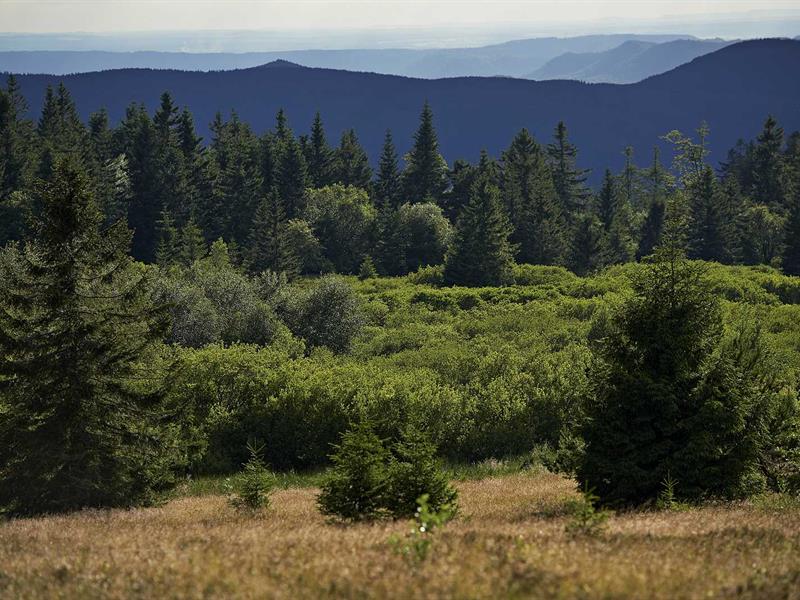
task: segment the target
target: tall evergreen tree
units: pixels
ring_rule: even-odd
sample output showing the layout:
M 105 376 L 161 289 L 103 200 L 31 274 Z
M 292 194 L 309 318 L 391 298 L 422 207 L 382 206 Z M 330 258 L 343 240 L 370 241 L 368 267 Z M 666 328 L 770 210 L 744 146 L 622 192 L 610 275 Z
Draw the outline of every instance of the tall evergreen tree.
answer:
M 280 154 L 280 160 L 277 178 L 277 191 L 283 205 L 283 210 L 288 220 L 301 217 L 305 202 L 305 192 L 309 183 L 306 162 L 299 144 L 296 140 L 290 139 L 282 143 L 283 148 Z
M 374 196 L 376 205 L 380 207 L 386 204 L 395 209 L 399 207 L 401 196 L 401 177 L 398 165 L 398 157 L 396 149 L 393 142 L 391 131 L 387 130 L 385 135 L 383 149 L 381 154 L 379 163 L 378 176 L 374 186 Z
M 795 189 L 790 202 L 786 224 L 784 249 L 782 259 L 782 265 L 784 273 L 791 275 L 800 276 L 800 184 Z
M 312 125 L 310 138 L 307 144 L 305 155 L 308 168 L 308 173 L 310 184 L 315 188 L 320 188 L 333 183 L 333 167 L 334 153 L 332 148 L 328 144 L 322 120 L 319 112 L 317 112 Z
M 0 425 L 0 508 L 13 515 L 58 512 L 86 507 L 129 506 L 152 500 L 156 491 L 170 482 L 170 460 L 160 424 L 164 420 L 157 374 L 143 372 L 142 361 L 166 331 L 166 312 L 151 304 L 149 286 L 126 253 L 131 235 L 122 221 L 101 232 L 102 215 L 94 203 L 86 177 L 71 161 L 61 160 L 54 168 L 52 180 L 40 189 L 42 210 L 33 243 L 3 261 L 3 288 L 0 294 L 0 345 L 4 359 L 0 363 L 0 382 L 5 410 Z
M 503 153 L 502 187 L 504 203 L 513 227 L 511 239 L 519 249 L 518 260 L 523 263 L 540 264 L 558 264 L 564 257 L 567 243 L 564 221 L 556 195 L 551 173 L 541 148 L 528 131 L 524 128 L 515 137 L 507 151 Z
M 735 241 L 734 220 L 728 212 L 724 197 L 711 167 L 707 166 L 700 177 L 690 185 L 687 191 L 689 198 L 688 254 L 690 258 L 722 262 L 730 262 Z
M 412 149 L 405 157 L 406 167 L 403 173 L 403 185 L 405 200 L 411 203 L 428 201 L 439 202 L 447 186 L 447 164 L 439 152 L 438 138 L 433 123 L 433 111 L 426 100 L 421 114 L 419 127 L 414 137 L 414 144 Z
M 578 212 L 583 209 L 590 194 L 585 185 L 588 171 L 577 167 L 577 157 L 578 151 L 575 145 L 569 141 L 567 129 L 563 121 L 559 121 L 555 130 L 554 140 L 547 148 L 556 193 L 559 200 L 560 207 L 568 223 L 572 223 L 577 216 Z
M 185 266 L 192 266 L 196 261 L 205 257 L 207 253 L 207 246 L 203 233 L 197 224 L 193 215 L 190 215 L 189 219 L 185 225 L 181 228 L 179 235 L 179 243 L 178 256 L 181 263 Z
M 372 177 L 372 172 L 366 153 L 360 144 L 354 130 L 350 129 L 343 133 L 339 147 L 335 150 L 334 167 L 334 180 L 346 186 L 353 186 L 368 190 Z
M 248 266 L 251 271 L 258 273 L 268 270 L 284 273 L 290 278 L 297 276 L 300 269 L 299 260 L 292 250 L 288 242 L 286 232 L 286 223 L 282 212 L 280 200 L 274 191 L 270 196 L 264 199 L 259 206 L 254 218 L 250 237 Z
M 785 213 L 786 203 L 786 190 L 782 151 L 784 140 L 784 132 L 775 119 L 770 115 L 765 122 L 762 131 L 758 137 L 753 152 L 753 186 L 751 195 L 754 202 L 768 206 L 772 211 L 781 214 Z
M 606 252 L 604 242 L 604 232 L 602 224 L 595 214 L 586 211 L 579 215 L 575 224 L 568 263 L 571 270 L 579 276 L 584 276 L 592 273 L 602 266 Z
M 461 213 L 457 224 L 452 247 L 446 259 L 444 275 L 446 283 L 453 285 L 480 286 L 505 285 L 513 282 L 513 259 L 514 249 L 509 240 L 511 227 L 501 203 L 499 190 L 487 177 L 482 177 L 474 184 L 470 201 Z

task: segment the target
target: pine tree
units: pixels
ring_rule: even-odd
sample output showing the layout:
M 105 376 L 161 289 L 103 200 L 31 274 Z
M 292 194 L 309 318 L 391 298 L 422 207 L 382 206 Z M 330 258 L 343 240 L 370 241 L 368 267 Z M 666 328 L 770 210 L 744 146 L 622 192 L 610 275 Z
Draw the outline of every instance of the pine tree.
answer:
M 343 133 L 339 147 L 335 150 L 334 167 L 334 180 L 346 186 L 353 186 L 365 189 L 369 188 L 372 177 L 372 171 L 366 153 L 360 144 L 354 130 L 350 129 Z
M 411 203 L 428 201 L 439 202 L 447 186 L 447 164 L 439 152 L 439 145 L 437 136 L 433 123 L 433 115 L 430 105 L 426 101 L 421 114 L 419 127 L 414 137 L 414 146 L 405 158 L 406 167 L 403 173 L 403 187 L 405 200 Z
M 605 231 L 610 230 L 617 211 L 619 201 L 616 182 L 610 170 L 606 168 L 602 185 L 596 200 L 596 209 L 597 215 Z
M 0 507 L 8 513 L 19 515 L 66 511 L 84 507 L 129 506 L 152 500 L 156 491 L 171 482 L 169 446 L 163 438 L 161 392 L 156 372 L 143 372 L 142 362 L 167 329 L 166 311 L 152 305 L 144 274 L 126 254 L 131 235 L 121 220 L 106 230 L 100 229 L 103 218 L 93 200 L 85 175 L 69 161 L 58 161 L 51 182 L 40 187 L 41 212 L 35 240 L 3 263 L 5 285 L 0 295 L 0 347 L 5 360 L 0 361 L 0 379 L 5 409 L 0 427 Z
M 375 205 L 380 206 L 387 205 L 397 210 L 401 202 L 401 177 L 398 165 L 398 158 L 391 132 L 387 130 L 385 136 L 383 148 L 379 163 L 378 178 L 374 185 L 374 191 Z
M 45 180 L 51 176 L 54 165 L 61 159 L 67 156 L 71 156 L 82 163 L 89 159 L 86 130 L 78 115 L 74 102 L 67 88 L 61 83 L 55 92 L 48 86 L 40 119 L 37 127 L 37 131 L 41 148 L 41 159 L 39 169 L 39 176 Z
M 332 171 L 333 169 L 333 159 L 334 155 L 333 150 L 328 144 L 321 117 L 319 112 L 317 112 L 312 125 L 310 139 L 307 145 L 307 149 L 305 153 L 310 183 L 314 188 L 320 188 L 333 183 Z
M 500 190 L 484 177 L 473 185 L 470 201 L 462 212 L 457 224 L 453 244 L 446 260 L 444 276 L 447 283 L 453 285 L 480 286 L 492 286 L 505 285 L 513 282 L 513 247 L 509 240 L 511 228 L 500 201 Z
M 550 170 L 546 162 L 544 152 L 527 130 L 523 129 L 516 136 L 507 151 L 503 153 L 502 187 L 504 203 L 513 227 L 511 239 L 519 248 L 518 262 L 534 264 L 558 264 L 564 257 L 566 250 L 565 224 L 558 203 Z
M 382 275 L 395 276 L 405 274 L 407 270 L 404 252 L 406 245 L 402 237 L 399 220 L 398 209 L 394 208 L 389 202 L 384 201 L 379 207 L 377 219 L 377 243 L 374 255 L 378 270 Z
M 556 194 L 558 198 L 561 210 L 568 223 L 573 223 L 579 212 L 583 209 L 590 194 L 585 185 L 589 170 L 578 169 L 576 165 L 578 149 L 569 141 L 566 125 L 561 120 L 555 129 L 554 140 L 547 148 Z

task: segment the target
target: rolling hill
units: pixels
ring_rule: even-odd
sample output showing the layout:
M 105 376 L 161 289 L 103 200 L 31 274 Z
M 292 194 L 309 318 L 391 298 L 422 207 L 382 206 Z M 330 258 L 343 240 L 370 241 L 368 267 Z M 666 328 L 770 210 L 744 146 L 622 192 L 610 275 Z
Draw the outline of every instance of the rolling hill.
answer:
M 658 43 L 635 40 L 626 41 L 617 47 L 603 52 L 581 53 L 566 53 L 551 60 L 539 69 L 527 76 L 536 80 L 561 79 L 573 79 L 587 82 L 626 83 L 634 83 L 653 75 L 663 73 L 698 57 L 720 49 L 734 42 L 719 40 L 691 40 L 687 39 Z
M 0 71 L 23 73 L 64 74 L 126 68 L 171 69 L 201 71 L 249 68 L 280 59 L 311 67 L 340 69 L 427 78 L 463 76 L 512 76 L 521 77 L 540 67 L 553 58 L 567 52 L 579 53 L 600 52 L 613 48 L 629 40 L 640 40 L 655 43 L 673 40 L 687 36 L 669 35 L 642 35 L 621 34 L 581 36 L 564 38 L 539 38 L 519 40 L 473 48 L 417 49 L 294 50 L 290 51 L 233 53 L 141 52 L 67 51 L 0 51 Z
M 736 43 L 655 77 L 630 85 L 589 84 L 572 81 L 535 81 L 501 78 L 462 78 L 430 80 L 325 69 L 265 67 L 210 73 L 160 70 L 121 70 L 65 76 L 29 75 L 18 78 L 36 116 L 47 85 L 63 81 L 71 91 L 84 117 L 100 107 L 107 107 L 113 121 L 119 120 L 130 102 L 142 102 L 154 110 L 162 91 L 169 90 L 180 104 L 190 106 L 202 135 L 208 135 L 208 126 L 217 111 L 228 112 L 233 109 L 259 133 L 271 127 L 277 109 L 285 108 L 296 131 L 306 131 L 316 110 L 321 111 L 330 135 L 337 136 L 346 128 L 354 127 L 373 161 L 378 157 L 386 128 L 391 128 L 401 152 L 408 149 L 422 103 L 427 99 L 433 107 L 443 153 L 449 162 L 457 158 L 476 159 L 483 148 L 497 156 L 521 127 L 527 127 L 542 141 L 548 140 L 557 121 L 564 120 L 580 150 L 579 164 L 594 168 L 593 181 L 599 180 L 603 167 L 621 167 L 623 147 L 632 144 L 641 163 L 646 163 L 660 136 L 675 128 L 691 133 L 704 119 L 711 127 L 711 160 L 719 160 L 738 138 L 756 136 L 767 113 L 775 115 L 788 132 L 800 128 L 800 79 L 794 75 L 800 62 L 800 42 L 789 40 L 761 40 Z

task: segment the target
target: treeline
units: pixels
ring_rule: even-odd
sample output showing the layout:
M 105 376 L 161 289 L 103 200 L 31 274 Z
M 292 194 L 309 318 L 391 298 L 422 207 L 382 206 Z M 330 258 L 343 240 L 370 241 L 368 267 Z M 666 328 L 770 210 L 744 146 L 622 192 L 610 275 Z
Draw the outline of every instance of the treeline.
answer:
M 107 113 L 101 109 L 82 124 L 67 88 L 48 89 L 38 123 L 25 118 L 27 106 L 12 75 L 0 96 L 0 243 L 22 237 L 36 207 L 32 192 L 37 181 L 50 181 L 54 164 L 65 155 L 76 157 L 89 173 L 93 190 L 108 222 L 124 216 L 134 231 L 132 256 L 146 262 L 190 264 L 206 254 L 212 241 L 224 239 L 235 263 L 254 273 L 270 270 L 288 275 L 369 271 L 398 276 L 428 265 L 444 265 L 445 280 L 459 285 L 510 283 L 513 262 L 565 266 L 579 274 L 648 256 L 659 243 L 667 220 L 680 224 L 688 257 L 725 263 L 782 265 L 786 273 L 800 274 L 800 133 L 787 136 L 771 116 L 756 141 L 740 142 L 716 172 L 707 162 L 706 127 L 700 127 L 696 140 L 674 131 L 664 136 L 676 148 L 671 170 L 664 166 L 656 149 L 645 168 L 636 165 L 632 148 L 625 148 L 625 166 L 619 174 L 606 170 L 598 192 L 586 186 L 588 170 L 579 166 L 578 153 L 563 122 L 557 125 L 550 143 L 542 144 L 523 128 L 497 160 L 484 153 L 477 165 L 457 159 L 450 168 L 440 154 L 431 108 L 425 104 L 410 150 L 401 159 L 389 131 L 375 172 L 353 129 L 345 132 L 336 146 L 329 141 L 319 114 L 306 135 L 295 135 L 283 110 L 278 113 L 274 129 L 259 136 L 233 112 L 226 121 L 219 113 L 211 125 L 212 136 L 206 145 L 197 135 L 190 110 L 178 108 L 167 92 L 152 116 L 140 105 L 131 105 L 117 127 L 111 127 Z

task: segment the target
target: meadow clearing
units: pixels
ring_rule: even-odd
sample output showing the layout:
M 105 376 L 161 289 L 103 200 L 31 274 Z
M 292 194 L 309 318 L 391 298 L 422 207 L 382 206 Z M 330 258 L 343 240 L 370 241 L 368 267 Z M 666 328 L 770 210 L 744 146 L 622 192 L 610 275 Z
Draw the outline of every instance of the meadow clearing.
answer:
M 275 492 L 270 509 L 256 514 L 236 512 L 221 494 L 193 490 L 202 495 L 181 495 L 156 508 L 88 511 L 67 515 L 8 521 L 0 525 L 0 596 L 4 598 L 497 598 L 800 598 L 800 504 L 783 495 L 762 496 L 747 502 L 711 504 L 680 511 L 643 510 L 614 514 L 597 534 L 570 534 L 564 529 L 571 518 L 564 512 L 565 500 L 576 495 L 574 481 L 539 469 L 457 482 L 461 507 L 459 516 L 434 534 L 428 557 L 421 562 L 401 555 L 390 541 L 393 535 L 403 538 L 414 524 L 408 520 L 344 525 L 327 521 L 317 510 L 315 487 L 291 487 Z

